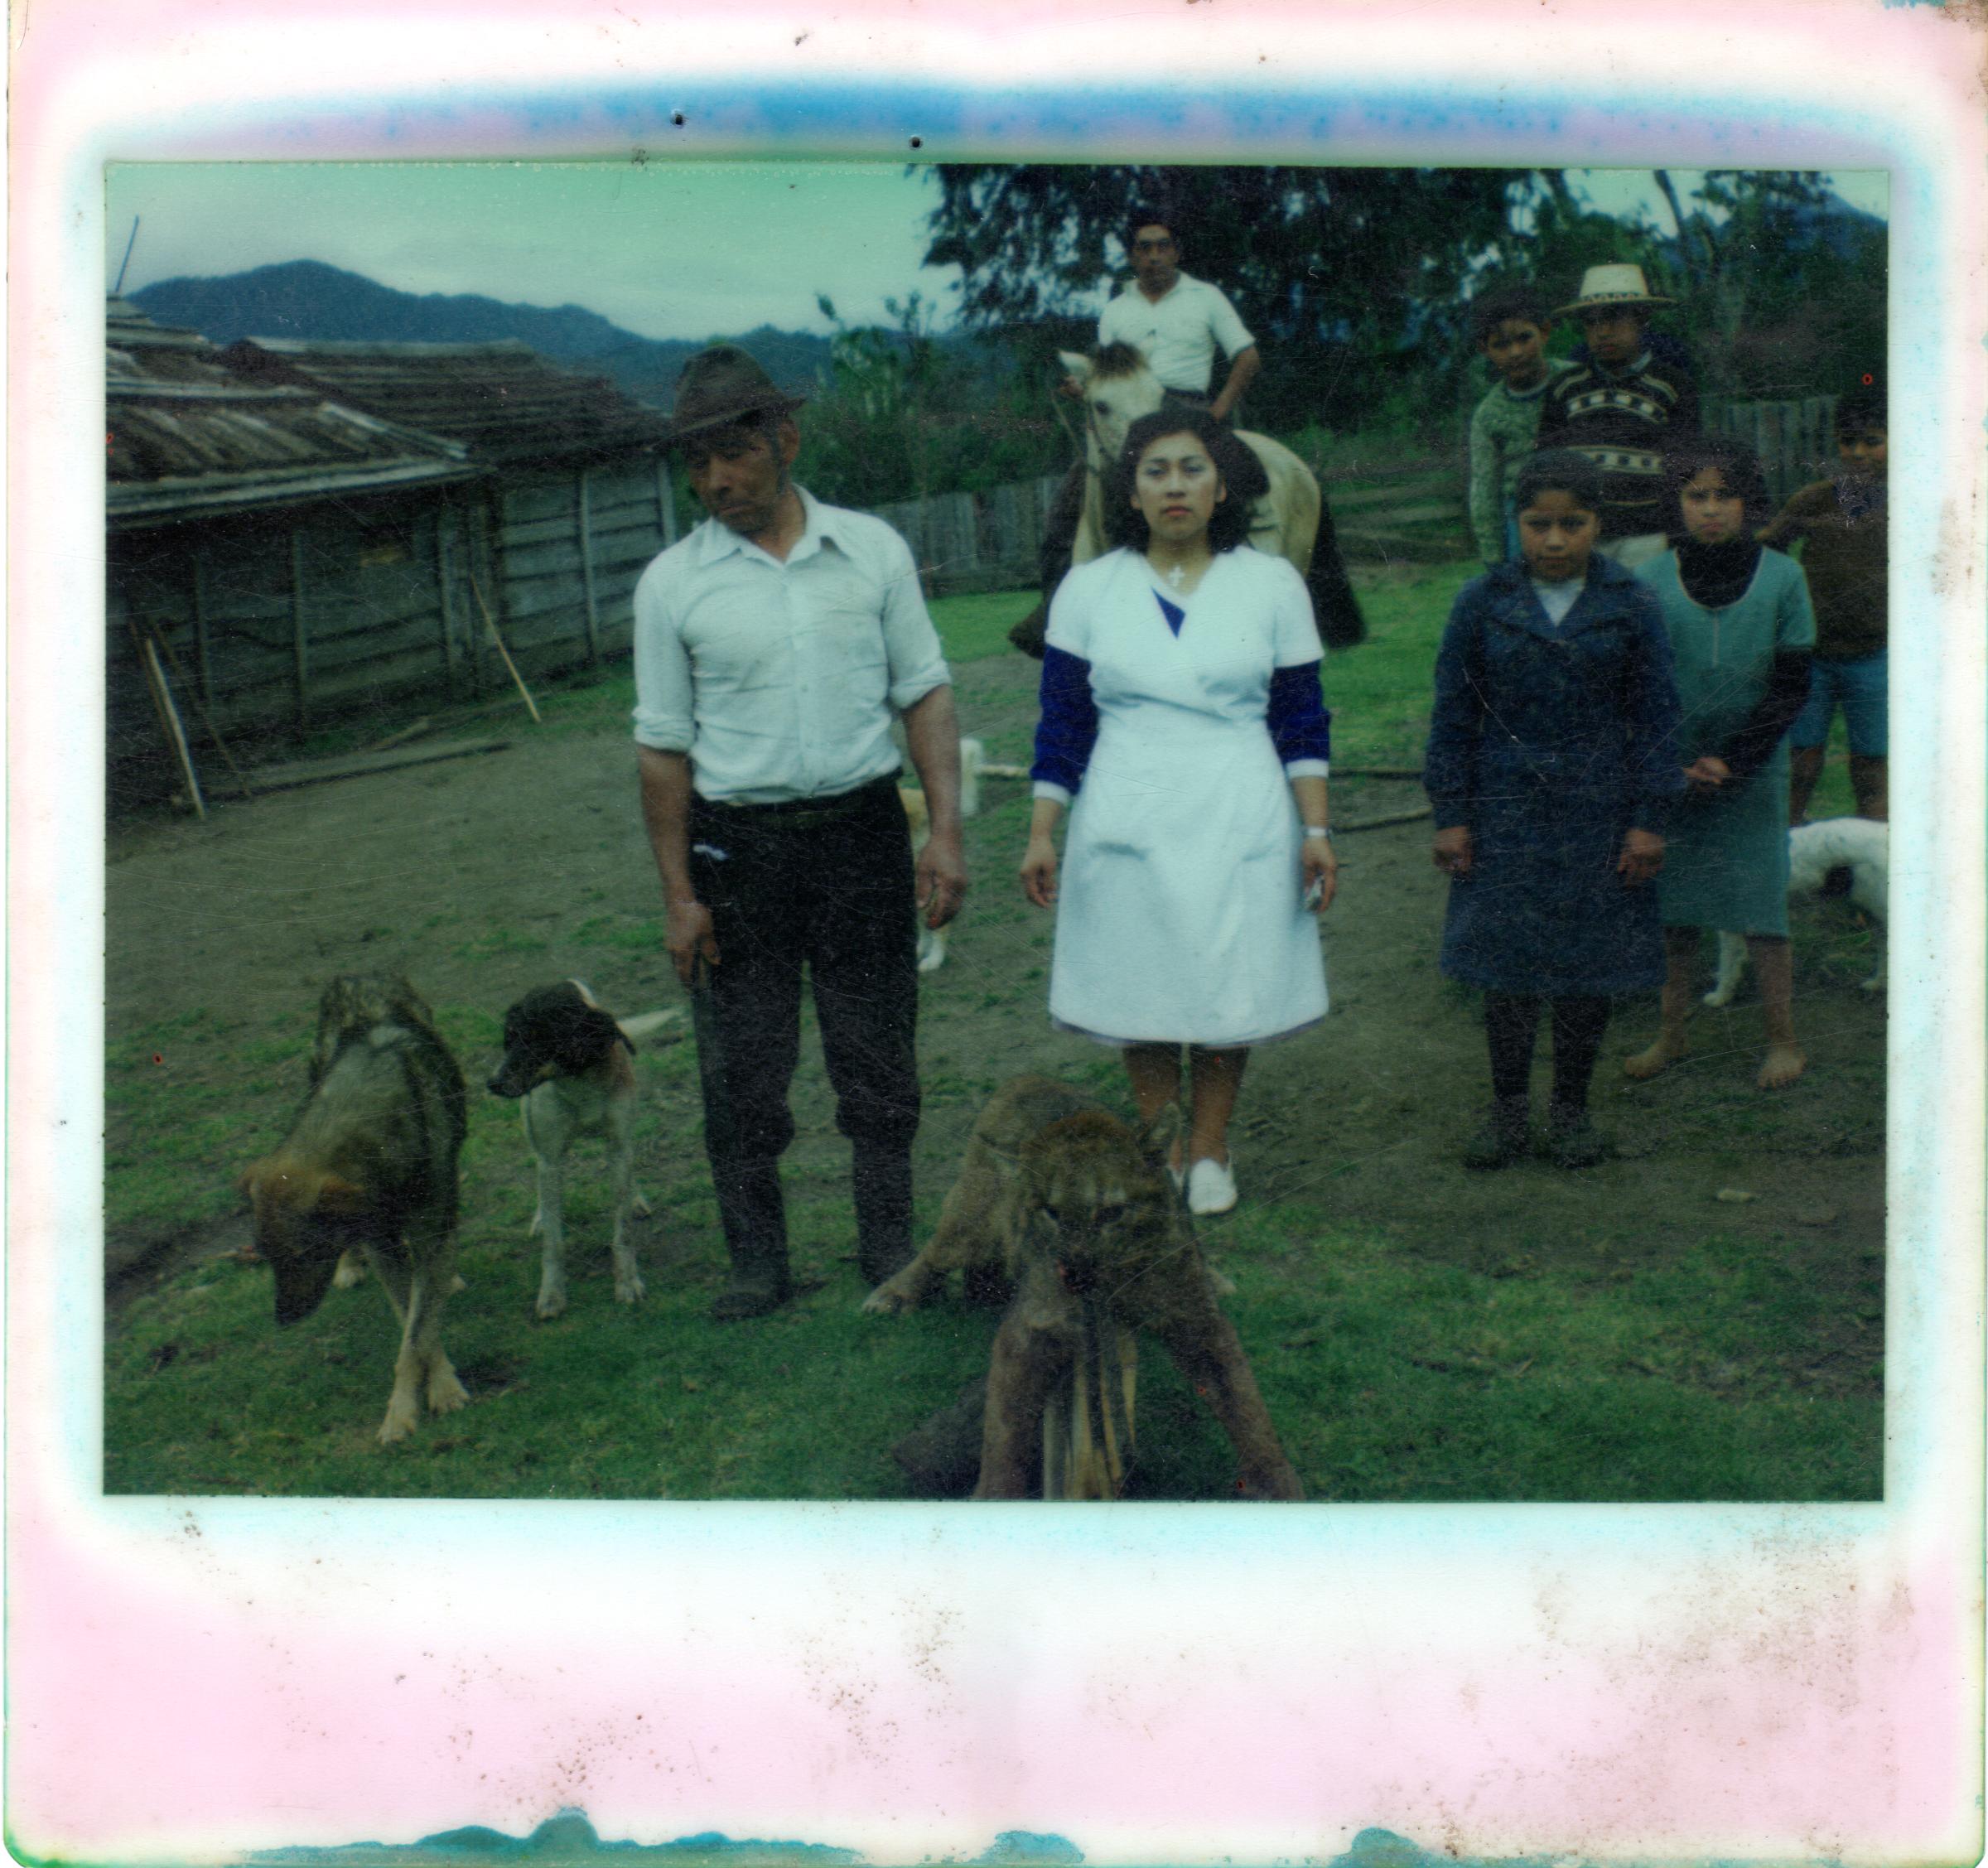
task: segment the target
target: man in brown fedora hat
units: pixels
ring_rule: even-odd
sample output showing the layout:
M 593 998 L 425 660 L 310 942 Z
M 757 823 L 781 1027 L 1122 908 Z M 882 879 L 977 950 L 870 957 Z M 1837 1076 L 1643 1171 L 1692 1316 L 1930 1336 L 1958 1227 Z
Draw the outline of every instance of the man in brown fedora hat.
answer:
M 720 1320 L 759 1315 L 786 1302 L 791 1290 L 779 1159 L 794 1132 L 787 1094 L 798 1056 L 801 977 L 808 973 L 841 1131 L 852 1142 L 858 1263 L 867 1282 L 881 1282 L 910 1258 L 911 1142 L 918 1124 L 916 910 L 936 929 L 957 913 L 967 886 L 960 821 L 958 733 L 948 674 L 908 547 L 883 521 L 820 503 L 791 480 L 802 398 L 784 393 L 745 350 L 718 345 L 692 359 L 680 376 L 669 437 L 710 519 L 650 563 L 635 593 L 635 733 L 646 827 L 667 901 L 668 953 L 693 996 L 708 1153 L 732 1275 L 712 1310 Z M 899 717 L 929 809 L 931 837 L 914 866 L 891 728 Z
M 1602 475 L 1600 553 L 1629 568 L 1662 555 L 1668 543 L 1662 461 L 1667 446 L 1699 431 L 1697 389 L 1689 368 L 1655 355 L 1648 335 L 1651 312 L 1674 302 L 1649 292 L 1640 266 L 1613 263 L 1586 268 L 1578 298 L 1551 316 L 1576 319 L 1585 336 L 1589 357 L 1547 384 L 1537 441 L 1540 451 L 1570 446 L 1592 460 Z

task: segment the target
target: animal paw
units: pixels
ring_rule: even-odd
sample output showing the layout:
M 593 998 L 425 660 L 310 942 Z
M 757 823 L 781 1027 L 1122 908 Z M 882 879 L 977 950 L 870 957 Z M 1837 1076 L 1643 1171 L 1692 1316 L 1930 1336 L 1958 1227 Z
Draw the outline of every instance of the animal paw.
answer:
M 1867 992 L 1881 992 L 1885 990 L 1886 982 L 1884 968 L 1880 968 L 1878 971 L 1860 982 L 1860 990 Z
M 653 1210 L 645 1196 L 637 1189 L 631 1191 L 630 1210 L 633 1214 L 644 1217 L 650 1216 Z
M 432 1370 L 427 1384 L 426 1397 L 427 1407 L 432 1412 L 442 1413 L 456 1411 L 466 1404 L 469 1397 L 451 1365 L 444 1359 Z
M 403 1393 L 398 1386 L 390 1398 L 388 1409 L 376 1436 L 382 1445 L 390 1445 L 407 1437 L 413 1431 L 417 1421 L 417 1412 L 411 1393 Z
M 891 1315 L 901 1314 L 915 1307 L 916 1299 L 902 1284 L 899 1278 L 894 1277 L 872 1291 L 861 1306 L 862 1314 Z
M 567 1294 L 563 1285 L 546 1285 L 542 1287 L 535 1306 L 537 1316 L 542 1320 L 550 1320 L 562 1315 L 567 1308 Z
M 333 1278 L 334 1287 L 340 1289 L 350 1289 L 362 1282 L 365 1276 L 365 1267 L 363 1260 L 355 1253 L 347 1252 L 340 1255 Z
M 618 1272 L 615 1279 L 615 1296 L 618 1301 L 631 1305 L 641 1301 L 645 1295 L 645 1286 L 639 1272 L 631 1267 L 625 1274 Z

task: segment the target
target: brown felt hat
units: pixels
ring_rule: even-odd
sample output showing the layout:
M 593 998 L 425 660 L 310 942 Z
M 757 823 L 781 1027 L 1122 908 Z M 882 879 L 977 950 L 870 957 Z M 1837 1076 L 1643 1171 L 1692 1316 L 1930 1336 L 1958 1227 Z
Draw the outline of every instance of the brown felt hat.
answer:
M 693 433 L 768 413 L 789 414 L 803 405 L 807 398 L 781 391 L 756 359 L 736 345 L 717 345 L 693 355 L 680 374 L 667 438 L 668 444 L 676 445 Z

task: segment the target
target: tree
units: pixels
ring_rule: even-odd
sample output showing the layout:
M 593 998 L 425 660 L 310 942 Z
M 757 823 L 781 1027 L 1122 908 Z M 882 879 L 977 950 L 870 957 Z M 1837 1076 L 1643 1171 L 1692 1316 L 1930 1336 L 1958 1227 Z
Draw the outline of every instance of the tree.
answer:
M 1181 239 L 1187 269 L 1221 286 L 1265 350 L 1266 368 L 1251 396 L 1252 421 L 1260 427 L 1353 426 L 1437 344 L 1455 348 L 1462 339 L 1460 287 L 1474 265 L 1508 230 L 1510 208 L 1533 188 L 1529 171 L 1132 166 L 1103 167 L 940 164 L 941 201 L 930 217 L 928 264 L 961 267 L 961 315 L 970 328 L 992 331 L 1074 315 L 1120 263 L 1124 219 L 1142 205 L 1167 216 Z

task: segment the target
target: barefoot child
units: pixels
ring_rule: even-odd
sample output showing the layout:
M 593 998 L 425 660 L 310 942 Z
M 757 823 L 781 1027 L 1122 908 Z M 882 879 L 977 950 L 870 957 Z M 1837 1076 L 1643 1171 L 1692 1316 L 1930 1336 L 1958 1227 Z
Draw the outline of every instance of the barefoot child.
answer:
M 1887 663 L 1888 421 L 1883 389 L 1855 390 L 1838 401 L 1834 423 L 1841 473 L 1797 490 L 1759 537 L 1769 547 L 1803 540 L 1802 565 L 1815 611 L 1817 635 L 1808 701 L 1792 730 L 1790 823 L 1802 824 L 1822 770 L 1831 717 L 1841 705 L 1850 738 L 1850 773 L 1857 815 L 1881 821 L 1888 817 Z
M 1588 1166 L 1607 1151 L 1587 1117 L 1587 1091 L 1613 996 L 1653 987 L 1665 972 L 1653 877 L 1663 861 L 1666 808 L 1682 784 L 1670 751 L 1679 717 L 1668 643 L 1653 596 L 1632 574 L 1595 553 L 1602 478 L 1585 456 L 1563 450 L 1534 456 L 1515 488 L 1522 562 L 1499 566 L 1459 594 L 1439 654 L 1424 779 L 1436 820 L 1434 862 L 1451 878 L 1440 961 L 1446 976 L 1484 989 L 1493 1101 L 1489 1117 L 1463 1153 L 1465 1166 L 1491 1170 L 1515 1161 L 1529 1147 L 1530 1065 L 1542 1000 L 1551 1002 L 1554 1069 L 1546 1149 L 1561 1166 Z
M 1479 550 L 1488 568 L 1518 558 L 1513 494 L 1518 473 L 1534 451 L 1544 394 L 1549 379 L 1571 366 L 1546 356 L 1544 346 L 1552 331 L 1545 295 L 1535 287 L 1515 286 L 1489 292 L 1470 302 L 1472 331 L 1498 383 L 1477 403 L 1469 432 L 1469 518 Z
M 1682 543 L 1639 572 L 1658 597 L 1673 648 L 1684 722 L 1676 746 L 1688 794 L 1672 817 L 1667 857 L 1657 891 L 1667 958 L 1660 1035 L 1653 1045 L 1624 1061 L 1630 1078 L 1652 1078 L 1684 1055 L 1701 932 L 1711 928 L 1744 932 L 1760 987 L 1768 1050 L 1756 1081 L 1762 1088 L 1782 1088 L 1799 1078 L 1806 1061 L 1793 1034 L 1788 911 L 1788 729 L 1807 697 L 1815 622 L 1802 568 L 1753 536 L 1768 500 L 1760 466 L 1750 449 L 1723 437 L 1703 437 L 1682 445 L 1667 457 L 1667 480 L 1682 521 Z

